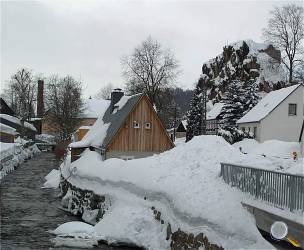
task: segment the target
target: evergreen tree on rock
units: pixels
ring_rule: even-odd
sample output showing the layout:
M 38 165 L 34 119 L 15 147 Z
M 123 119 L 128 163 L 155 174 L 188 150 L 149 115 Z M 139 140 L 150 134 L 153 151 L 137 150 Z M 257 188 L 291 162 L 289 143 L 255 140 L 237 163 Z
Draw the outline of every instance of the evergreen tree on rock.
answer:
M 244 114 L 246 110 L 246 101 L 245 92 L 243 88 L 243 83 L 239 80 L 233 80 L 228 86 L 225 94 L 222 99 L 222 101 L 224 104 L 220 115 L 221 119 L 221 123 L 220 128 L 219 135 L 222 135 L 228 142 L 233 143 L 240 140 L 244 139 L 244 133 L 237 128 L 236 121 L 240 119 Z
M 244 115 L 247 113 L 259 102 L 260 98 L 258 94 L 258 86 L 254 79 L 251 79 L 247 82 L 246 83 L 247 87 L 245 89 L 245 100 L 244 111 Z
M 186 138 L 186 142 L 190 141 L 194 136 L 201 135 L 202 131 L 202 90 L 198 83 L 195 90 L 194 91 L 193 97 L 190 103 L 190 108 L 187 114 L 187 123 Z

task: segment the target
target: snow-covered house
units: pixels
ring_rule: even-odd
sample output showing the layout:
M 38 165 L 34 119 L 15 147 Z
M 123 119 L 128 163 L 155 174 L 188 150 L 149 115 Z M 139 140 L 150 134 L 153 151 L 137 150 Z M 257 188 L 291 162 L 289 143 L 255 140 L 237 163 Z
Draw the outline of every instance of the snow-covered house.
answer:
M 24 124 L 24 128 L 20 119 L 14 116 L 13 116 L 6 114 L 0 114 L 0 123 L 10 127 L 14 129 L 19 133 L 23 133 L 26 137 L 31 139 L 34 140 L 37 132 L 36 128 L 30 123 L 25 121 Z
M 16 129 L 13 128 L 4 124 L 0 123 L 0 142 L 10 143 L 14 143 L 15 136 L 18 134 L 16 130 Z
M 92 126 L 96 121 L 101 114 L 101 111 L 105 109 L 104 108 L 108 106 L 110 102 L 109 100 L 99 100 L 90 98 L 90 99 L 85 100 L 84 103 L 83 112 L 76 118 L 78 121 L 78 127 L 87 126 Z M 52 118 L 52 113 L 49 109 L 44 115 L 42 119 L 41 126 L 41 133 L 43 134 L 47 134 L 56 136 L 59 132 L 59 130 L 60 130 L 58 126 L 54 121 L 53 116 Z
M 294 142 L 303 140 L 304 114 L 304 107 L 303 103 L 304 95 L 304 86 L 301 84 L 291 86 L 274 91 L 269 93 L 252 109 L 245 115 L 237 121 L 238 127 L 244 131 L 252 132 L 257 141 L 263 142 L 267 140 L 275 139 L 285 141 L 294 141 Z
M 145 157 L 171 149 L 174 145 L 168 135 L 166 130 L 158 116 L 146 94 L 139 94 L 131 96 L 124 96 L 124 93 L 119 89 L 115 89 L 111 95 L 111 101 L 105 109 L 99 110 L 102 114 L 86 134 L 81 141 L 71 143 L 69 146 L 72 152 L 72 160 L 79 158 L 80 154 L 87 148 L 98 152 L 102 155 L 103 159 L 114 158 L 129 159 Z
M 214 105 L 208 113 L 207 111 L 206 120 L 206 134 L 209 135 L 217 135 L 219 127 L 219 116 L 224 105 L 223 103 L 215 103 Z
M 186 136 L 187 124 L 187 120 L 182 120 L 179 124 L 176 129 L 176 133 L 175 134 L 176 138 L 181 138 Z

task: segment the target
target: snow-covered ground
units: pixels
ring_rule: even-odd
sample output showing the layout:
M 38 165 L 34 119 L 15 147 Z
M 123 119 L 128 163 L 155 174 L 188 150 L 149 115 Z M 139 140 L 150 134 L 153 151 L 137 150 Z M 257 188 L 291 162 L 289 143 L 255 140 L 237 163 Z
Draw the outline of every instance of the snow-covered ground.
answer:
M 66 164 L 61 170 L 64 176 L 69 177 L 71 172 L 75 173 L 68 179 L 72 184 L 83 189 L 88 189 L 102 195 L 106 194 L 111 197 L 112 203 L 110 210 L 100 222 L 94 227 L 99 238 L 112 242 L 123 241 L 144 246 L 150 249 L 167 249 L 169 243 L 164 240 L 166 229 L 154 220 L 150 208 L 154 205 L 170 223 L 174 227 L 173 232 L 179 228 L 187 232 L 191 232 L 195 234 L 202 232 L 208 237 L 210 241 L 226 248 L 272 248 L 263 239 L 256 228 L 254 218 L 241 206 L 241 201 L 249 199 L 247 195 L 226 185 L 219 176 L 220 170 L 220 162 L 227 162 L 245 165 L 259 166 L 268 169 L 274 169 L 275 160 L 258 155 L 242 154 L 239 149 L 232 146 L 219 136 L 201 136 L 193 138 L 189 143 L 177 143 L 177 147 L 169 151 L 148 158 L 125 161 L 118 159 L 101 160 L 101 156 L 95 152 L 86 151 L 81 158 L 70 165 Z M 291 160 L 284 160 L 282 164 L 285 168 L 295 163 Z
M 273 166 L 266 165 L 268 166 L 258 164 L 249 160 L 247 164 L 253 167 L 261 168 L 294 174 L 304 175 L 303 152 L 303 148 L 301 148 L 301 143 L 297 142 L 287 142 L 275 140 L 271 140 L 260 143 L 253 139 L 245 139 L 232 145 L 238 149 L 247 154 L 248 157 L 253 158 L 259 159 L 263 158 L 267 161 L 273 162 Z M 298 159 L 293 161 L 293 152 L 297 152 Z
M 19 142 L 13 143 L 6 143 L 0 142 L 0 148 L 1 160 L 7 157 L 12 156 L 12 159 L 9 160 L 2 163 L 1 164 L 2 167 L 0 171 L 0 180 L 6 175 L 10 172 L 14 170 L 15 168 L 16 167 L 26 159 L 30 158 L 35 154 L 39 152 L 40 152 L 36 145 L 31 146 L 27 148 L 23 148 Z

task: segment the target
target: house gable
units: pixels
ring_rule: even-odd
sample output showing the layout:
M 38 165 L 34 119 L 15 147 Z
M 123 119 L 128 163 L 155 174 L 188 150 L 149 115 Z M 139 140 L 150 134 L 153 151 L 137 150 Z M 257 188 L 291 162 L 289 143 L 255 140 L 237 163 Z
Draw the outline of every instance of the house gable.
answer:
M 141 97 L 126 118 L 117 132 L 108 145 L 107 151 L 126 151 L 149 152 L 162 152 L 166 150 L 171 149 L 174 145 L 168 135 L 166 130 L 163 125 L 155 111 L 151 103 L 146 95 L 142 95 Z M 138 122 L 139 128 L 134 128 L 134 122 Z M 150 123 L 150 129 L 145 127 L 145 123 Z

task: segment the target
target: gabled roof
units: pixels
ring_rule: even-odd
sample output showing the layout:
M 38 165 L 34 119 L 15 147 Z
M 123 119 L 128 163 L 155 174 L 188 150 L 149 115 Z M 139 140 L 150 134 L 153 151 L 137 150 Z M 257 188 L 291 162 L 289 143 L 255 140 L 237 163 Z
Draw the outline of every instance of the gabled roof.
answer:
M 222 109 L 224 105 L 223 103 L 215 103 L 211 110 L 207 113 L 206 118 L 208 120 L 210 120 L 217 119 L 217 118 L 221 112 Z
M 123 96 L 119 102 L 114 106 L 116 107 L 112 113 L 110 102 L 105 112 L 98 119 L 84 137 L 81 141 L 75 142 L 70 144 L 69 147 L 76 148 L 88 147 L 91 146 L 99 148 L 105 149 L 114 137 L 120 128 L 123 124 L 129 114 L 134 108 L 144 94 L 138 94 L 131 96 Z
M 271 112 L 282 102 L 292 93 L 300 86 L 304 86 L 300 84 L 297 84 L 292 86 L 280 89 L 269 93 L 255 106 L 245 115 L 240 119 L 236 122 L 239 124 L 240 123 L 259 122 L 264 118 Z

